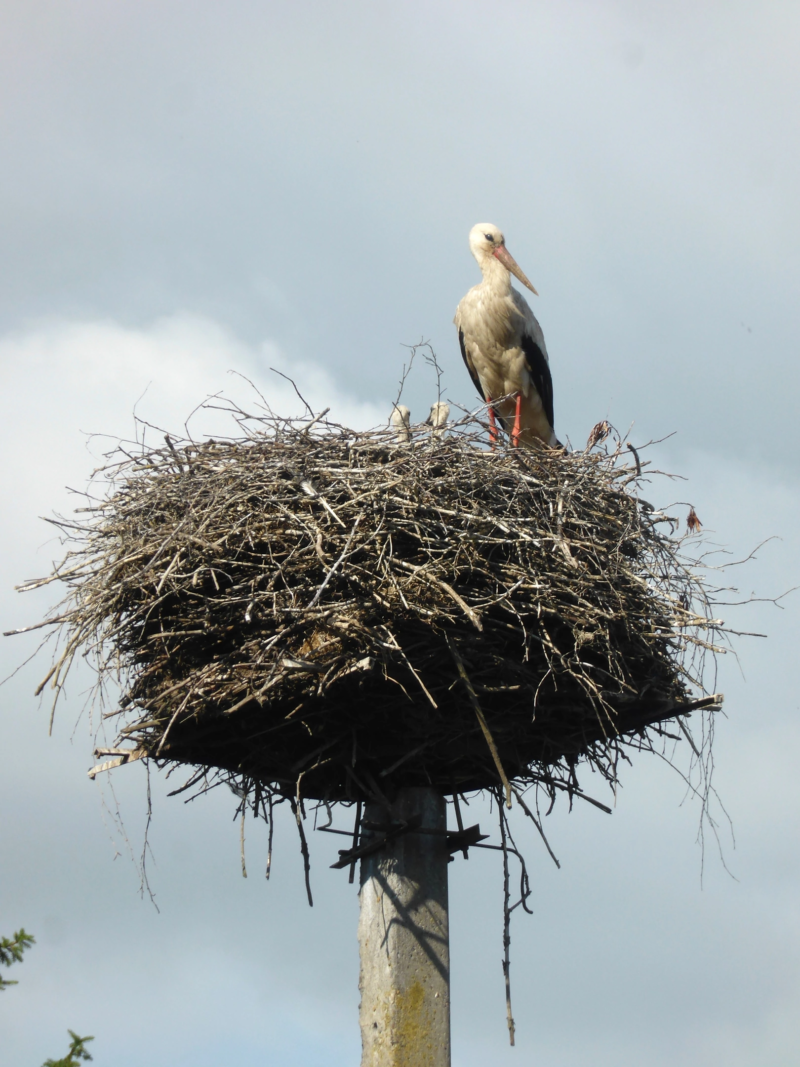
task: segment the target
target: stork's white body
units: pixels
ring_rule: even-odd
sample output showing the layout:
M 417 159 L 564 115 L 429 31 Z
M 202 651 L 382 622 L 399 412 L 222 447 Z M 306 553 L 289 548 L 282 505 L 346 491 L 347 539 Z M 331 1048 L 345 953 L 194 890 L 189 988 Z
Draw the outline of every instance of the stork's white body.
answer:
M 395 404 L 390 417 L 390 422 L 396 433 L 396 441 L 400 444 L 409 443 L 411 439 L 410 424 L 410 411 L 407 406 Z
M 531 446 L 536 438 L 552 447 L 559 444 L 553 428 L 552 388 L 547 351 L 541 328 L 525 299 L 510 284 L 510 270 L 533 291 L 533 287 L 506 250 L 502 233 L 491 224 L 478 224 L 470 233 L 470 247 L 483 273 L 483 280 L 466 294 L 458 306 L 454 321 L 458 329 L 463 357 L 474 383 L 483 397 L 493 408 L 511 434 L 519 409 L 518 444 Z

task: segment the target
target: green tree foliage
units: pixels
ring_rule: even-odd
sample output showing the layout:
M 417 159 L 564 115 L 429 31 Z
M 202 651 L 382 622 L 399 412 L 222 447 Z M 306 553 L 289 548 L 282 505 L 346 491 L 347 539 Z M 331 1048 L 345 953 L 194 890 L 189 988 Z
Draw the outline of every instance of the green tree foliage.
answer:
M 88 1052 L 85 1047 L 85 1043 L 95 1039 L 92 1036 L 80 1037 L 70 1029 L 68 1032 L 71 1038 L 71 1044 L 67 1056 L 58 1060 L 48 1059 L 43 1065 L 43 1067 L 78 1067 L 80 1061 L 91 1061 L 93 1058 Z
M 22 960 L 24 953 L 36 940 L 21 927 L 11 938 L 0 937 L 0 965 L 7 967 Z M 41 1067 L 79 1067 L 80 1061 L 89 1061 L 93 1059 L 85 1047 L 88 1042 L 94 1040 L 93 1036 L 81 1037 L 71 1030 L 67 1030 L 71 1040 L 70 1047 L 66 1056 L 58 1060 L 48 1059 Z M 10 985 L 18 984 L 16 981 L 5 979 L 0 975 L 0 992 Z
M 22 960 L 24 952 L 35 942 L 34 937 L 26 933 L 21 927 L 11 938 L 0 937 L 0 964 L 7 967 Z M 19 984 L 15 981 L 6 979 L 0 976 L 0 991 L 4 991 L 8 985 Z

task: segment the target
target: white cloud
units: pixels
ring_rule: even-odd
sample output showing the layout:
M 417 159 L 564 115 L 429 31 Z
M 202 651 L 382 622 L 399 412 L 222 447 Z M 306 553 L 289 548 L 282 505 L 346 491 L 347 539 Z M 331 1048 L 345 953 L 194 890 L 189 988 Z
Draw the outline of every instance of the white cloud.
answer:
M 34 623 L 53 602 L 56 591 L 51 588 L 20 598 L 11 591 L 19 582 L 49 572 L 51 559 L 63 555 L 56 533 L 39 518 L 57 513 L 68 515 L 84 501 L 66 489 L 83 491 L 93 470 L 105 464 L 104 457 L 120 439 L 132 440 L 137 432 L 133 414 L 182 437 L 186 418 L 205 398 L 221 392 L 249 411 L 256 411 L 261 399 L 244 378 L 250 379 L 278 415 L 303 415 L 304 409 L 290 383 L 269 369 L 273 367 L 294 379 L 315 412 L 331 407 L 330 418 L 358 429 L 385 423 L 387 410 L 354 400 L 338 387 L 324 366 L 290 359 L 269 341 L 250 346 L 210 318 L 175 313 L 142 328 L 130 328 L 113 321 L 50 321 L 0 337 L 0 376 L 4 411 L 0 426 L 0 452 L 5 458 L 0 475 L 7 519 L 0 531 L 0 610 L 4 630 Z M 189 426 L 195 439 L 207 434 L 230 435 L 238 432 L 230 414 L 204 410 L 193 417 Z M 6 650 L 12 670 L 21 649 Z M 161 444 L 161 432 L 146 430 L 150 441 Z
M 0 338 L 0 359 L 8 402 L 13 396 L 13 406 L 7 413 L 6 433 L 18 432 L 15 415 L 26 428 L 54 441 L 78 430 L 124 436 L 131 433 L 134 405 L 139 416 L 180 430 L 187 415 L 207 396 L 222 392 L 255 409 L 257 394 L 239 379 L 231 377 L 230 371 L 251 378 L 278 414 L 302 414 L 304 409 L 290 384 L 270 371 L 271 366 L 294 378 L 313 409 L 332 408 L 331 417 L 361 427 L 385 421 L 386 413 L 371 405 L 355 402 L 337 387 L 327 370 L 320 365 L 289 360 L 270 342 L 249 346 L 213 320 L 184 313 L 161 318 L 145 328 L 128 328 L 110 320 L 87 322 L 51 322 Z
M 302 415 L 305 410 L 290 383 L 269 369 L 273 368 L 293 378 L 315 412 L 330 406 L 330 418 L 360 429 L 386 422 L 386 412 L 376 405 L 357 402 L 343 392 L 323 366 L 289 359 L 272 342 L 249 346 L 213 320 L 182 313 L 159 319 L 145 328 L 130 328 L 113 321 L 53 322 L 39 324 L 0 338 L 0 368 L 5 408 L 0 432 L 3 454 L 14 459 L 4 465 L 2 478 L 7 496 L 16 501 L 17 520 L 27 527 L 31 507 L 40 513 L 67 506 L 63 485 L 81 488 L 86 477 L 118 438 L 131 440 L 136 432 L 132 413 L 181 437 L 186 418 L 205 398 L 220 393 L 256 413 L 261 402 L 256 387 L 274 410 L 281 415 Z M 193 416 L 190 426 L 193 435 L 236 433 L 236 425 L 228 415 L 207 410 Z

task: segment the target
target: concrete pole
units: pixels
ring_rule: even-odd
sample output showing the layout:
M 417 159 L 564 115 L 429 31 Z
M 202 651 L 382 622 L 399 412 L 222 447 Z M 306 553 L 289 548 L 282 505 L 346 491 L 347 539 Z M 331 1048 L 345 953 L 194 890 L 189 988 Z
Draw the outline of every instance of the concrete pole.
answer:
M 399 791 L 391 813 L 395 821 L 421 816 L 421 829 L 436 830 L 436 834 L 406 833 L 389 840 L 382 850 L 362 859 L 359 926 L 362 1053 L 361 1067 L 450 1067 L 449 951 L 446 824 L 446 805 L 443 797 L 431 788 L 407 788 Z M 368 805 L 364 817 L 367 822 L 387 824 L 387 812 L 377 805 Z

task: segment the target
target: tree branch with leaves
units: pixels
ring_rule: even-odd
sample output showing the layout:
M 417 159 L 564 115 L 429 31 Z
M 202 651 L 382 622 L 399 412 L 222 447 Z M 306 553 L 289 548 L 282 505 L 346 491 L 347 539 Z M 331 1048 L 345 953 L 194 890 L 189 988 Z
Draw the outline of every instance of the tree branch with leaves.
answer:
M 0 938 L 0 965 L 7 967 L 22 961 L 24 952 L 35 943 L 34 937 L 26 933 L 25 928 L 21 928 L 9 938 L 4 937 Z M 7 980 L 0 975 L 0 991 L 4 991 L 8 986 L 18 984 L 15 980 Z

